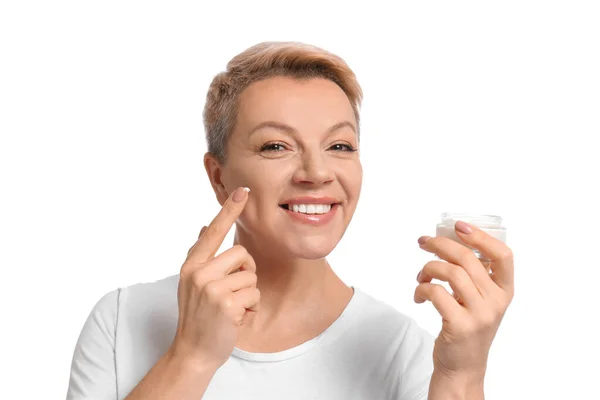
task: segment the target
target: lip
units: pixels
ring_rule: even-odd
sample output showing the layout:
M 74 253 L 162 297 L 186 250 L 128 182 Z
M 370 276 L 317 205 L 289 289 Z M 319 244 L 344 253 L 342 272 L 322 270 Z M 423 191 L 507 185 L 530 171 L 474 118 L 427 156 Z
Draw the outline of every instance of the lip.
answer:
M 285 212 L 292 218 L 293 221 L 309 225 L 318 226 L 326 225 L 328 223 L 333 219 L 340 205 L 339 203 L 334 203 L 331 208 L 330 211 L 324 214 L 305 214 L 289 210 L 282 207 L 278 207 Z M 325 204 L 323 203 L 299 203 L 302 204 Z M 328 204 L 333 204 L 331 203 L 325 203 Z
M 322 197 L 308 196 L 299 196 L 285 201 L 279 204 L 288 204 L 286 205 L 295 204 L 339 204 L 340 201 L 332 197 L 320 196 Z

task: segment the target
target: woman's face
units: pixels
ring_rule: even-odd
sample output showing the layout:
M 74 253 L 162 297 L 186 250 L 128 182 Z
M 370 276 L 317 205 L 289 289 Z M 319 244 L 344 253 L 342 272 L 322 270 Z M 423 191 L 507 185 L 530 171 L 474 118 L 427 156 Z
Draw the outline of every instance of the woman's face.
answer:
M 209 157 L 206 165 L 220 203 L 238 186 L 248 186 L 251 190 L 247 204 L 237 223 L 238 233 L 243 239 L 277 257 L 315 259 L 324 257 L 332 251 L 343 235 L 352 218 L 359 198 L 362 181 L 362 168 L 359 158 L 356 121 L 350 102 L 340 87 L 326 79 L 299 80 L 286 77 L 273 77 L 252 84 L 241 93 L 236 125 L 228 142 L 226 163 L 222 167 Z

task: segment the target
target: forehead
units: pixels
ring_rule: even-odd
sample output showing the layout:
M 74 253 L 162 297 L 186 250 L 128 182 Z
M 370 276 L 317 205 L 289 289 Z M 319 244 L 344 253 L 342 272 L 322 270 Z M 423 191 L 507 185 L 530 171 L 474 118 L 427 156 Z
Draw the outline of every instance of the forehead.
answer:
M 354 114 L 349 99 L 341 88 L 333 82 L 324 78 L 299 79 L 287 77 L 273 77 L 250 84 L 240 95 L 237 122 L 245 126 L 257 124 L 267 120 L 280 122 L 300 128 L 310 125 L 333 125 L 343 120 L 354 121 Z

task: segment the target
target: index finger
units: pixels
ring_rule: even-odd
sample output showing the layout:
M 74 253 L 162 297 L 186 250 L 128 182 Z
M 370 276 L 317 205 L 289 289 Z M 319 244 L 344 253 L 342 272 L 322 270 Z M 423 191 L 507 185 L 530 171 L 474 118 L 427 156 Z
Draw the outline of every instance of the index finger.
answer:
M 190 258 L 194 258 L 203 262 L 207 261 L 215 255 L 232 226 L 242 212 L 246 204 L 248 197 L 249 188 L 243 187 L 239 187 L 228 197 L 220 211 L 208 226 L 198 241 L 192 253 Z

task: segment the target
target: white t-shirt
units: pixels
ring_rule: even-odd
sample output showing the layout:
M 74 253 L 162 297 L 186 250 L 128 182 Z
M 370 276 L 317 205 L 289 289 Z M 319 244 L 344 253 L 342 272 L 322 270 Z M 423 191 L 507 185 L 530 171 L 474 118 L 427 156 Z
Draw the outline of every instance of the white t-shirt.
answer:
M 315 338 L 290 349 L 274 353 L 250 353 L 235 347 L 228 361 L 214 374 L 202 400 L 282 400 L 310 399 L 343 400 L 359 399 L 372 400 L 426 400 L 433 367 L 433 337 L 409 318 L 388 305 L 354 287 L 354 294 L 346 308 L 327 330 Z M 72 363 L 67 400 L 93 399 L 97 400 L 124 399 L 141 380 L 169 347 L 174 339 L 178 317 L 177 294 L 179 274 L 153 283 L 139 284 L 113 291 L 103 296 L 95 306 L 84 325 L 75 349 Z

